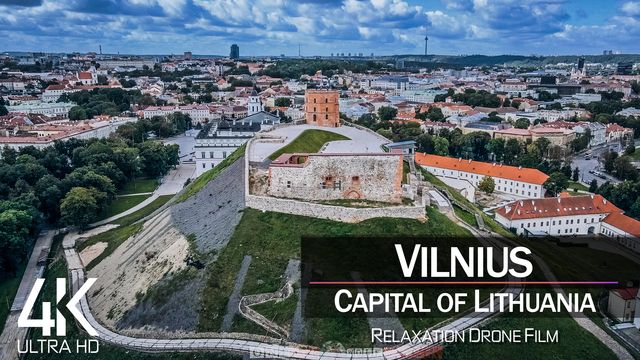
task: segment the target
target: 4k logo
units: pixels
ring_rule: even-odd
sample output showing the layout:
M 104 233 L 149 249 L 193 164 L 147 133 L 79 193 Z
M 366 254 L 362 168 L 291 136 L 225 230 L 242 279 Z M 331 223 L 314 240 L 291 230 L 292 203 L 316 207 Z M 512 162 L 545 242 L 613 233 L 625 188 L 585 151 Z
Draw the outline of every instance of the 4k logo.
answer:
M 18 327 L 27 327 L 42 328 L 42 336 L 50 336 L 52 328 L 56 327 L 56 336 L 66 336 L 66 320 L 60 311 L 56 309 L 56 319 L 54 320 L 51 313 L 51 302 L 42 302 L 42 319 L 30 319 L 29 317 L 33 309 L 35 303 L 44 283 L 44 279 L 38 278 L 26 301 L 25 306 L 18 319 Z M 86 293 L 96 280 L 95 278 L 88 278 L 87 280 L 74 296 L 69 301 L 66 305 L 67 308 L 73 316 L 87 332 L 90 336 L 98 336 L 97 332 L 89 323 L 82 313 L 77 307 L 81 299 Z M 56 278 L 56 306 L 66 294 L 66 278 Z

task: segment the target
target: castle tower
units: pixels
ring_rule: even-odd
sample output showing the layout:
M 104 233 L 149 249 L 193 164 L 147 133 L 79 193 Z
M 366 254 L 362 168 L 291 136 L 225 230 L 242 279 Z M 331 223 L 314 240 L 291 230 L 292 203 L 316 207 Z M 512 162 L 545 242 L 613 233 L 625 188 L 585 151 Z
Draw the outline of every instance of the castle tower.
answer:
M 328 90 L 307 90 L 305 94 L 305 115 L 306 123 L 310 125 L 315 125 L 329 127 L 340 127 L 339 104 L 339 95 L 338 91 Z
M 250 115 L 264 111 L 264 106 L 262 103 L 260 98 L 257 93 L 255 89 L 252 92 L 248 102 L 248 111 L 247 115 Z

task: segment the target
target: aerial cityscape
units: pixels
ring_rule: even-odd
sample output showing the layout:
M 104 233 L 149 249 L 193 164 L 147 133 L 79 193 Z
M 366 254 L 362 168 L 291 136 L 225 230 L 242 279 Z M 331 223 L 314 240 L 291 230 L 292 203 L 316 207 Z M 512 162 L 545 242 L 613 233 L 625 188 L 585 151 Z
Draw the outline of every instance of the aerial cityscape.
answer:
M 344 0 L 328 1 L 108 0 L 102 1 L 0 0 L 0 324 L 0 359 L 547 359 L 640 359 L 640 48 L 640 1 L 507 0 Z

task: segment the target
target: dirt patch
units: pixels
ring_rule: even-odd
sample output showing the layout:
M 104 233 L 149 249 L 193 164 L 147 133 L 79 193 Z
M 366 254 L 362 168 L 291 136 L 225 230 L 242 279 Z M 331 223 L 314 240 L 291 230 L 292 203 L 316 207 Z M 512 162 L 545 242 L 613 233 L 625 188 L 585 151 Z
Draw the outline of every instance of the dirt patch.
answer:
M 97 257 L 107 248 L 108 244 L 105 242 L 99 242 L 88 247 L 82 250 L 79 254 L 81 260 L 84 267 Z
M 89 294 L 89 302 L 95 316 L 100 322 L 109 327 L 116 328 L 117 323 L 124 313 L 136 305 L 138 298 L 145 293 L 152 285 L 157 283 L 168 273 L 179 271 L 186 266 L 184 260 L 188 253 L 188 243 L 185 236 L 172 226 L 172 220 L 169 211 L 164 210 L 146 222 L 141 231 L 128 239 L 122 244 L 110 255 L 89 271 L 88 276 L 98 278 L 97 283 Z

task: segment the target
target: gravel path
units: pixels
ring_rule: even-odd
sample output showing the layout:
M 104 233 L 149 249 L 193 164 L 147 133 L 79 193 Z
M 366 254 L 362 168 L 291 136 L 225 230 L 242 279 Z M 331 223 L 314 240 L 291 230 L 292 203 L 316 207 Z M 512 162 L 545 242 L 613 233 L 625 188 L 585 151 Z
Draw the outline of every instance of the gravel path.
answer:
M 226 332 L 230 331 L 232 326 L 234 317 L 238 310 L 241 294 L 245 279 L 247 273 L 252 259 L 251 255 L 245 255 L 241 264 L 241 266 L 236 278 L 234 288 L 227 304 L 226 313 L 223 319 L 223 322 L 221 327 L 221 331 Z

